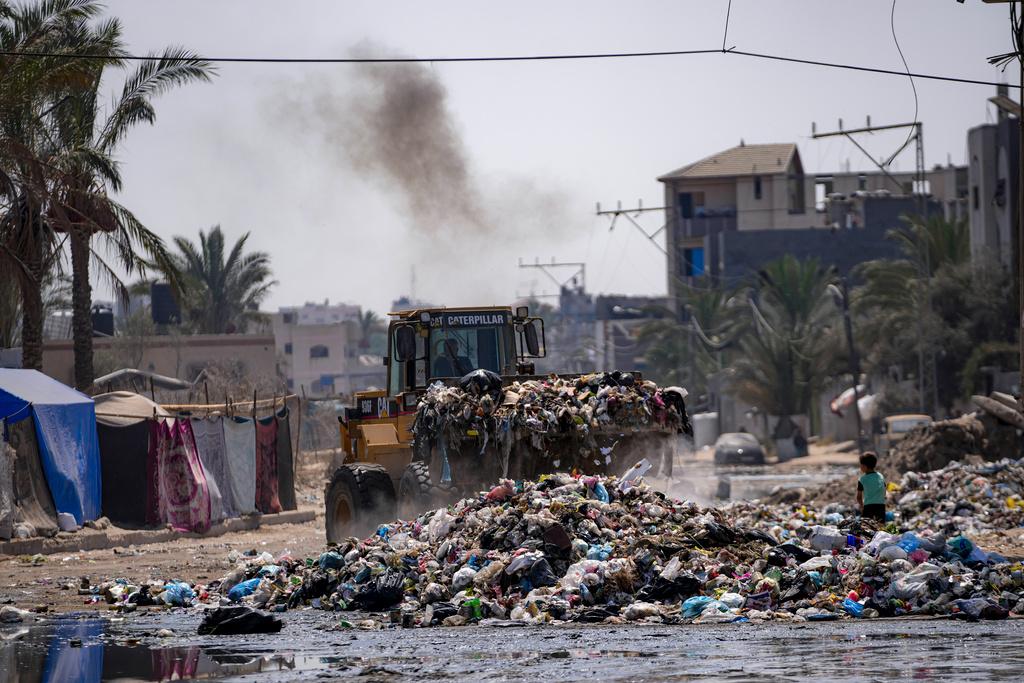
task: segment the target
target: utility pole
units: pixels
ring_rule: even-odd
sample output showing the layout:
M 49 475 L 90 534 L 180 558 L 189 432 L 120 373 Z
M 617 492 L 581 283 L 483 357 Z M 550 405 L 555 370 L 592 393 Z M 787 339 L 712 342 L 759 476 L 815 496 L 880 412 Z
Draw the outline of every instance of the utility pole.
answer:
M 927 220 L 927 197 L 925 191 L 926 180 L 923 141 L 923 124 L 919 121 L 886 125 L 872 126 L 868 117 L 867 125 L 861 128 L 843 129 L 841 118 L 837 131 L 817 133 L 816 124 L 812 123 L 812 139 L 843 136 L 855 145 L 895 186 L 900 193 L 904 188 L 888 169 L 894 159 L 904 150 L 911 140 L 915 140 L 915 170 L 912 192 L 917 198 L 919 216 L 922 222 Z M 921 412 L 938 416 L 937 371 L 934 350 L 930 348 L 926 354 L 924 346 L 926 337 L 922 324 L 923 319 L 919 317 L 918 364 L 919 404 Z M 885 161 L 877 161 L 853 136 L 857 134 L 910 128 L 914 131 L 901 146 Z M 918 264 L 925 287 L 925 303 L 928 311 L 932 311 L 931 292 L 931 268 L 929 251 L 926 244 L 923 249 L 924 263 Z M 1024 359 L 1024 346 L 1021 352 Z
M 537 257 L 534 263 L 524 263 L 522 258 L 520 258 L 518 264 L 519 269 L 535 269 L 539 270 L 543 273 L 559 288 L 559 292 L 565 287 L 578 279 L 578 283 L 580 290 L 585 291 L 585 279 L 586 263 L 582 262 L 556 262 L 553 257 L 550 263 L 541 263 Z M 562 280 L 556 277 L 551 271 L 557 269 L 564 269 L 566 268 L 573 268 L 570 276 Z
M 863 456 L 864 448 L 862 420 L 859 408 L 860 393 L 859 389 L 860 367 L 859 357 L 855 349 L 851 318 L 849 308 L 849 293 L 847 277 L 843 276 L 840 281 L 841 289 L 833 285 L 828 285 L 836 302 L 841 308 L 844 321 L 845 334 L 848 346 L 850 369 L 853 376 L 852 385 L 854 396 L 854 412 L 856 420 L 858 453 Z
M 659 211 L 664 211 L 669 208 L 664 206 L 652 207 L 643 207 L 642 200 L 638 200 L 637 207 L 624 209 L 622 207 L 621 201 L 617 202 L 617 208 L 609 210 L 602 210 L 600 202 L 596 204 L 596 216 L 612 216 L 609 230 L 613 230 L 619 216 L 623 216 L 647 239 L 664 254 L 668 255 L 667 249 L 656 240 L 657 236 L 666 229 L 667 223 L 653 233 L 648 233 L 634 218 L 644 212 Z

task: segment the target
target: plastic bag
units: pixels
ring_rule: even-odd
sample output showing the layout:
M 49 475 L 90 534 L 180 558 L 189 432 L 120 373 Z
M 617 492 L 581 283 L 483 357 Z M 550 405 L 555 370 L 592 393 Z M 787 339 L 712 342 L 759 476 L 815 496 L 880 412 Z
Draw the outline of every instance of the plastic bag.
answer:
M 232 602 L 239 602 L 243 598 L 254 593 L 257 589 L 260 583 L 260 579 L 255 578 L 245 581 L 239 583 L 229 590 L 228 597 Z
M 278 633 L 282 627 L 282 623 L 279 619 L 244 606 L 219 607 L 205 612 L 202 623 L 198 626 L 198 634 L 203 635 L 231 635 L 269 633 Z
M 683 616 L 687 618 L 693 618 L 700 615 L 706 607 L 714 601 L 711 597 L 700 595 L 686 599 L 682 604 L 682 608 Z
M 435 542 L 442 538 L 448 536 L 455 521 L 455 517 L 448 513 L 446 509 L 440 508 L 433 516 L 428 524 L 427 531 L 432 542 Z
M 318 560 L 318 564 L 321 570 L 334 569 L 341 569 L 345 564 L 345 560 L 338 552 L 329 551 L 321 554 Z
M 467 566 L 464 566 L 455 573 L 452 580 L 452 588 L 456 591 L 460 591 L 472 584 L 473 580 L 477 573 L 477 571 L 471 567 Z
M 613 551 L 613 546 L 609 543 L 605 543 L 601 545 L 591 545 L 586 555 L 587 559 L 604 561 L 609 559 Z
M 620 492 L 626 492 L 630 490 L 640 478 L 641 478 L 651 469 L 652 465 L 648 459 L 644 458 L 632 466 L 622 477 L 619 482 L 617 487 Z
M 372 582 L 364 586 L 353 598 L 353 604 L 362 609 L 373 611 L 378 611 L 386 609 L 398 603 L 402 600 L 404 592 L 403 588 L 404 580 L 400 572 L 386 571 Z
M 166 585 L 161 595 L 162 600 L 168 605 L 177 606 L 186 606 L 195 598 L 196 594 L 189 584 L 182 582 L 173 582 Z
M 742 607 L 745 600 L 743 596 L 737 593 L 732 592 L 728 592 L 720 596 L 719 601 L 727 605 L 730 609 Z
M 842 605 L 843 609 L 849 614 L 854 617 L 859 617 L 863 616 L 864 606 L 848 597 L 844 599 Z
M 631 621 L 660 615 L 660 610 L 658 606 L 652 603 L 640 602 L 634 602 L 625 609 L 622 616 L 627 620 Z

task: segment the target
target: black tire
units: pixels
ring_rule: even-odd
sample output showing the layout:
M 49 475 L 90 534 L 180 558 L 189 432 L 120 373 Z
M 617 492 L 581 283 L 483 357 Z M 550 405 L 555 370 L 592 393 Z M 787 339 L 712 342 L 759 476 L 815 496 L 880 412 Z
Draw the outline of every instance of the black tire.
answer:
M 337 543 L 347 537 L 367 535 L 380 523 L 388 521 L 394 516 L 395 500 L 394 488 L 386 469 L 379 465 L 367 464 L 354 464 L 340 466 L 335 472 L 325 490 L 325 528 L 328 542 Z
M 422 461 L 417 461 L 409 464 L 403 473 L 399 483 L 397 510 L 399 519 L 408 520 L 427 510 L 447 503 L 452 494 L 451 486 L 435 485 L 431 481 L 428 464 Z

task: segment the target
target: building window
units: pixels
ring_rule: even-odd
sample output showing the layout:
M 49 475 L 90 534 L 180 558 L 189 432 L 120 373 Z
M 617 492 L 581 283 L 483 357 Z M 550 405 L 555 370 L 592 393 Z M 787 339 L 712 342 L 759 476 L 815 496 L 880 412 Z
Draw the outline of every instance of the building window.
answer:
M 794 214 L 800 214 L 805 213 L 805 201 L 804 176 L 800 174 L 798 175 L 791 175 L 788 179 L 789 213 Z
M 282 314 L 282 320 L 284 324 L 295 324 L 295 313 L 291 312 L 287 312 Z
M 762 200 L 762 180 L 761 176 L 754 176 L 754 200 Z
M 867 179 L 865 175 L 862 174 L 858 176 L 858 191 L 865 191 L 867 187 Z
M 324 345 L 315 345 L 310 348 L 310 358 L 329 358 L 329 349 Z
M 972 187 L 972 204 L 973 210 L 979 210 L 979 189 L 977 185 Z
M 705 269 L 704 251 L 703 247 L 696 247 L 692 248 L 683 248 L 682 275 L 689 277 L 698 277 L 704 275 Z
M 286 380 L 286 385 L 288 390 L 290 391 L 294 389 L 294 380 L 290 378 Z
M 1006 203 L 1006 178 L 1001 178 L 997 180 L 995 193 L 993 201 L 995 205 L 1001 208 L 1005 207 Z
M 293 352 L 293 347 L 291 342 L 289 342 L 284 344 L 284 353 L 287 355 L 291 355 Z

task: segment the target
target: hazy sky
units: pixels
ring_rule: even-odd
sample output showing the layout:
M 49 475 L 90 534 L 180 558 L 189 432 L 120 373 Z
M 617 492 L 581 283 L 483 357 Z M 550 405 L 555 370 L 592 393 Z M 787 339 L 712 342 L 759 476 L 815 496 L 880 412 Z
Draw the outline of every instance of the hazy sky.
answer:
M 120 153 L 126 184 L 120 199 L 161 236 L 198 236 L 198 230 L 219 223 L 231 239 L 251 230 L 250 247 L 270 252 L 278 284 L 265 308 L 329 299 L 363 304 L 383 313 L 392 299 L 409 292 L 414 265 L 417 296 L 450 305 L 510 303 L 516 295 L 554 291 L 540 272 L 517 269 L 517 259 L 586 261 L 588 290 L 652 295 L 665 292 L 665 257 L 623 221 L 610 233 L 607 219 L 594 217 L 594 202 L 662 204 L 658 175 L 736 144 L 796 141 L 808 171 L 835 170 L 848 159 L 854 170 L 871 166 L 847 141 L 810 141 L 811 121 L 821 128 L 861 124 L 868 113 L 875 124 L 911 121 L 915 104 L 907 78 L 715 55 L 558 62 L 439 64 L 409 67 L 330 65 L 224 64 L 212 83 L 191 86 L 159 98 L 157 124 L 133 131 Z M 139 53 L 177 44 L 215 56 L 327 57 L 353 55 L 447 56 L 676 50 L 721 47 L 727 1 L 617 2 L 381 2 L 222 0 L 109 0 L 109 10 L 123 19 L 128 44 Z M 890 30 L 891 1 L 733 0 L 728 43 L 748 51 L 902 69 Z M 1003 78 L 985 57 L 1010 50 L 1008 7 L 974 0 L 897 0 L 896 34 L 912 71 L 992 80 Z M 966 129 L 995 118 L 987 99 L 994 88 L 917 80 L 928 163 L 964 163 Z M 865 143 L 876 156 L 887 155 L 902 141 L 898 133 L 876 135 Z M 651 213 L 641 219 L 651 232 L 663 223 L 663 215 Z M 897 169 L 913 168 L 912 147 L 897 161 Z

